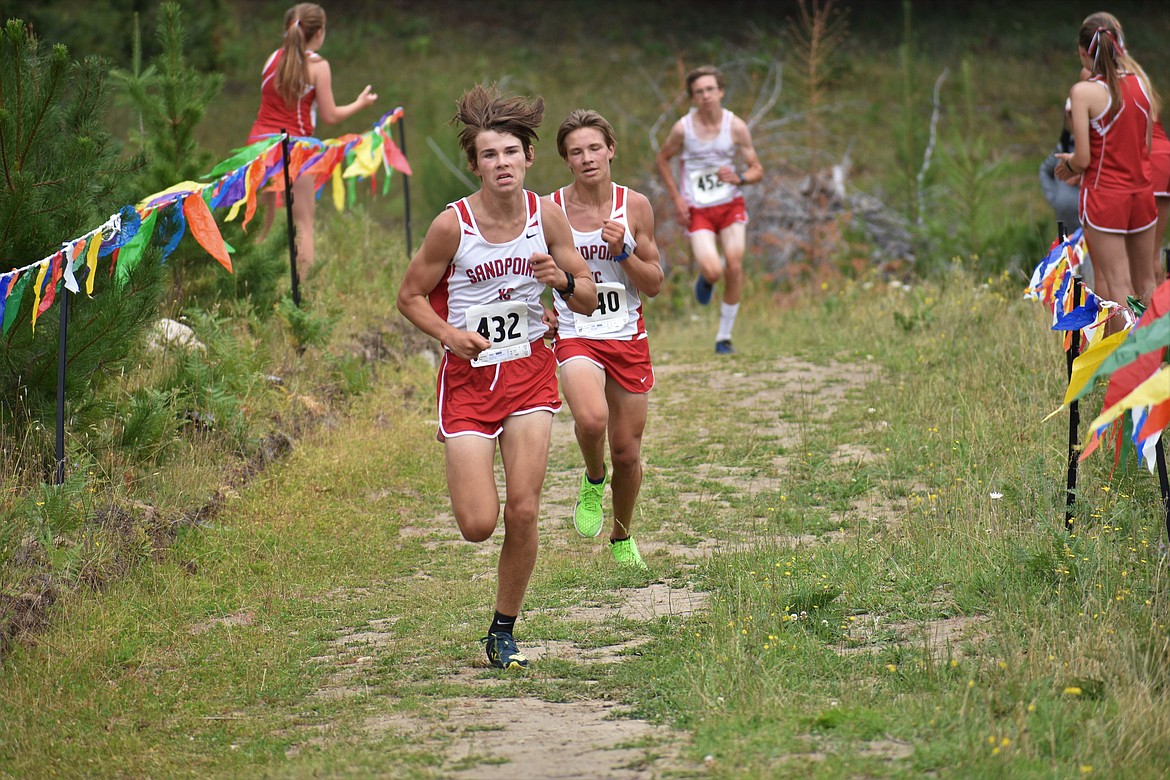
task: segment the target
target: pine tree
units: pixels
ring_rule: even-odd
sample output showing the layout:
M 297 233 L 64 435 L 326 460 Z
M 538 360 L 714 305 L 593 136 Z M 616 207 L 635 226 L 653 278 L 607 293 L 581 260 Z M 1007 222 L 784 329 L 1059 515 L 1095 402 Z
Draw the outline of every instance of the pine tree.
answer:
M 135 182 L 142 197 L 184 181 L 197 181 L 213 167 L 212 155 L 197 142 L 196 130 L 225 82 L 222 74 L 202 72 L 188 63 L 185 52 L 189 42 L 183 10 L 174 2 L 164 2 L 159 9 L 154 48 L 158 53 L 144 70 L 138 66 L 142 45 L 135 34 L 132 71 L 115 71 L 139 117 L 141 129 L 136 138 L 148 162 Z M 221 225 L 222 232 L 237 250 L 232 261 L 238 273 L 228 277 L 188 235 L 166 262 L 172 270 L 173 295 L 179 304 L 190 305 L 195 298 L 249 297 L 259 313 L 267 315 L 278 296 L 278 284 L 287 272 L 282 239 L 277 236 L 261 246 L 242 234 L 238 225 Z
M 161 4 L 156 37 L 159 53 L 144 71 L 118 74 L 125 81 L 129 96 L 141 119 L 142 131 L 137 139 L 148 161 L 137 182 L 144 196 L 180 182 L 197 179 L 212 167 L 211 155 L 197 143 L 195 132 L 208 107 L 221 90 L 224 79 L 220 73 L 202 73 L 189 65 L 184 55 L 188 40 L 179 4 L 171 2 Z M 135 41 L 135 61 L 139 58 L 140 45 Z
M 108 98 L 108 64 L 92 58 L 75 63 L 64 46 L 43 47 L 20 20 L 9 20 L 0 37 L 0 259 L 0 273 L 49 257 L 65 242 L 92 231 L 132 197 L 125 186 L 130 173 L 141 161 L 119 162 L 117 148 L 103 124 Z M 107 276 L 108 259 L 99 265 L 93 298 L 71 295 L 67 350 L 68 409 L 74 413 L 88 403 L 103 380 L 123 365 L 136 338 L 156 312 L 160 286 L 156 249 L 151 250 L 123 290 L 116 291 Z M 0 450 L 8 450 L 14 441 L 35 447 L 41 440 L 26 431 L 54 429 L 60 301 L 38 319 L 35 331 L 30 327 L 33 294 L 22 296 L 8 332 L 0 338 L 0 426 Z M 24 455 L 40 457 L 47 466 L 52 452 L 46 449 Z

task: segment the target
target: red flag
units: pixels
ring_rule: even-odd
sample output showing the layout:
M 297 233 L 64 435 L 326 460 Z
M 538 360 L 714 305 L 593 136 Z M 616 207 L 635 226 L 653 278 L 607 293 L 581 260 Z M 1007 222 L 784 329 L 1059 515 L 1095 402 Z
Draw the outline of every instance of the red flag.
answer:
M 44 290 L 37 313 L 39 315 L 44 314 L 51 306 L 55 299 L 56 287 L 62 276 L 65 259 L 62 252 L 58 252 L 50 261 L 50 269 L 49 278 L 45 286 Z
M 1103 402 L 1103 409 L 1108 409 L 1125 397 L 1138 385 L 1152 376 L 1162 363 L 1163 356 L 1166 352 L 1166 346 L 1142 355 L 1130 363 L 1115 370 L 1110 378 Z M 1146 327 L 1158 319 L 1170 314 L 1170 280 L 1166 280 L 1156 289 L 1152 297 L 1150 305 L 1142 317 L 1137 328 Z
M 384 135 L 383 151 L 387 164 L 392 168 L 406 175 L 412 175 L 412 170 L 406 158 L 401 151 L 395 144 L 388 134 Z

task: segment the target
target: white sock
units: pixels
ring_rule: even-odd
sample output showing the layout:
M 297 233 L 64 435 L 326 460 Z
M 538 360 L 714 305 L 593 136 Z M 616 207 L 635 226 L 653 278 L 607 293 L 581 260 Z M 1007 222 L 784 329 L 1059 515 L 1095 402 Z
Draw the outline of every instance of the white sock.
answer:
M 716 341 L 730 340 L 732 332 L 739 308 L 739 304 L 733 304 L 721 303 L 720 320 Z

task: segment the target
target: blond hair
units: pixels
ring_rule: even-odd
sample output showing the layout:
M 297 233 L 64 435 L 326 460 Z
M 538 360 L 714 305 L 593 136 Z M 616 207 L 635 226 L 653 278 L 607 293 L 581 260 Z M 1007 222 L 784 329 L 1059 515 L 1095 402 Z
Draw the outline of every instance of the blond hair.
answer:
M 1156 118 L 1159 114 L 1160 101 L 1146 73 L 1126 49 L 1120 20 L 1108 12 L 1097 12 L 1087 17 L 1082 24 L 1078 36 L 1078 42 L 1092 60 L 1090 71 L 1093 75 L 1102 77 L 1111 96 L 1111 115 L 1120 110 L 1122 103 L 1120 85 L 1122 74 L 1129 72 L 1137 76 L 1151 104 L 1152 116 Z
M 612 148 L 616 145 L 615 135 L 612 127 L 608 121 L 596 111 L 591 109 L 576 109 L 571 111 L 559 127 L 556 140 L 558 152 L 562 158 L 566 158 L 567 152 L 565 145 L 567 136 L 578 129 L 593 128 L 601 132 L 607 147 Z
M 307 42 L 312 40 L 325 25 L 325 13 L 321 6 L 311 3 L 299 3 L 286 11 L 284 22 L 285 26 L 281 58 L 275 74 L 275 87 L 277 94 L 289 104 L 295 104 L 300 97 L 309 81 Z

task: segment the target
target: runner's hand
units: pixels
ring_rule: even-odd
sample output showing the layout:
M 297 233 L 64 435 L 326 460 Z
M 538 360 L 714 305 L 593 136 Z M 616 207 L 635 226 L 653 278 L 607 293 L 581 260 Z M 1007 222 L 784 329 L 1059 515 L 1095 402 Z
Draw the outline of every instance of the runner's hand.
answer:
M 734 185 L 739 185 L 740 181 L 740 175 L 732 167 L 724 166 L 718 170 L 718 178 L 723 182 Z
M 549 327 L 545 335 L 544 339 L 552 339 L 556 337 L 559 323 L 555 310 L 543 307 L 542 323 Z
M 490 342 L 478 333 L 471 331 L 456 331 L 442 342 L 444 347 L 456 356 L 466 360 L 476 359 L 482 351 L 490 346 Z
M 601 238 L 606 244 L 611 257 L 621 254 L 624 250 L 625 228 L 623 224 L 615 220 L 606 219 L 603 224 Z
M 680 196 L 675 199 L 676 217 L 676 221 L 685 228 L 689 228 L 690 224 L 690 209 L 684 198 Z
M 534 277 L 541 283 L 556 290 L 565 288 L 568 283 L 566 272 L 560 268 L 549 253 L 534 252 L 530 259 L 530 265 L 533 269 Z

